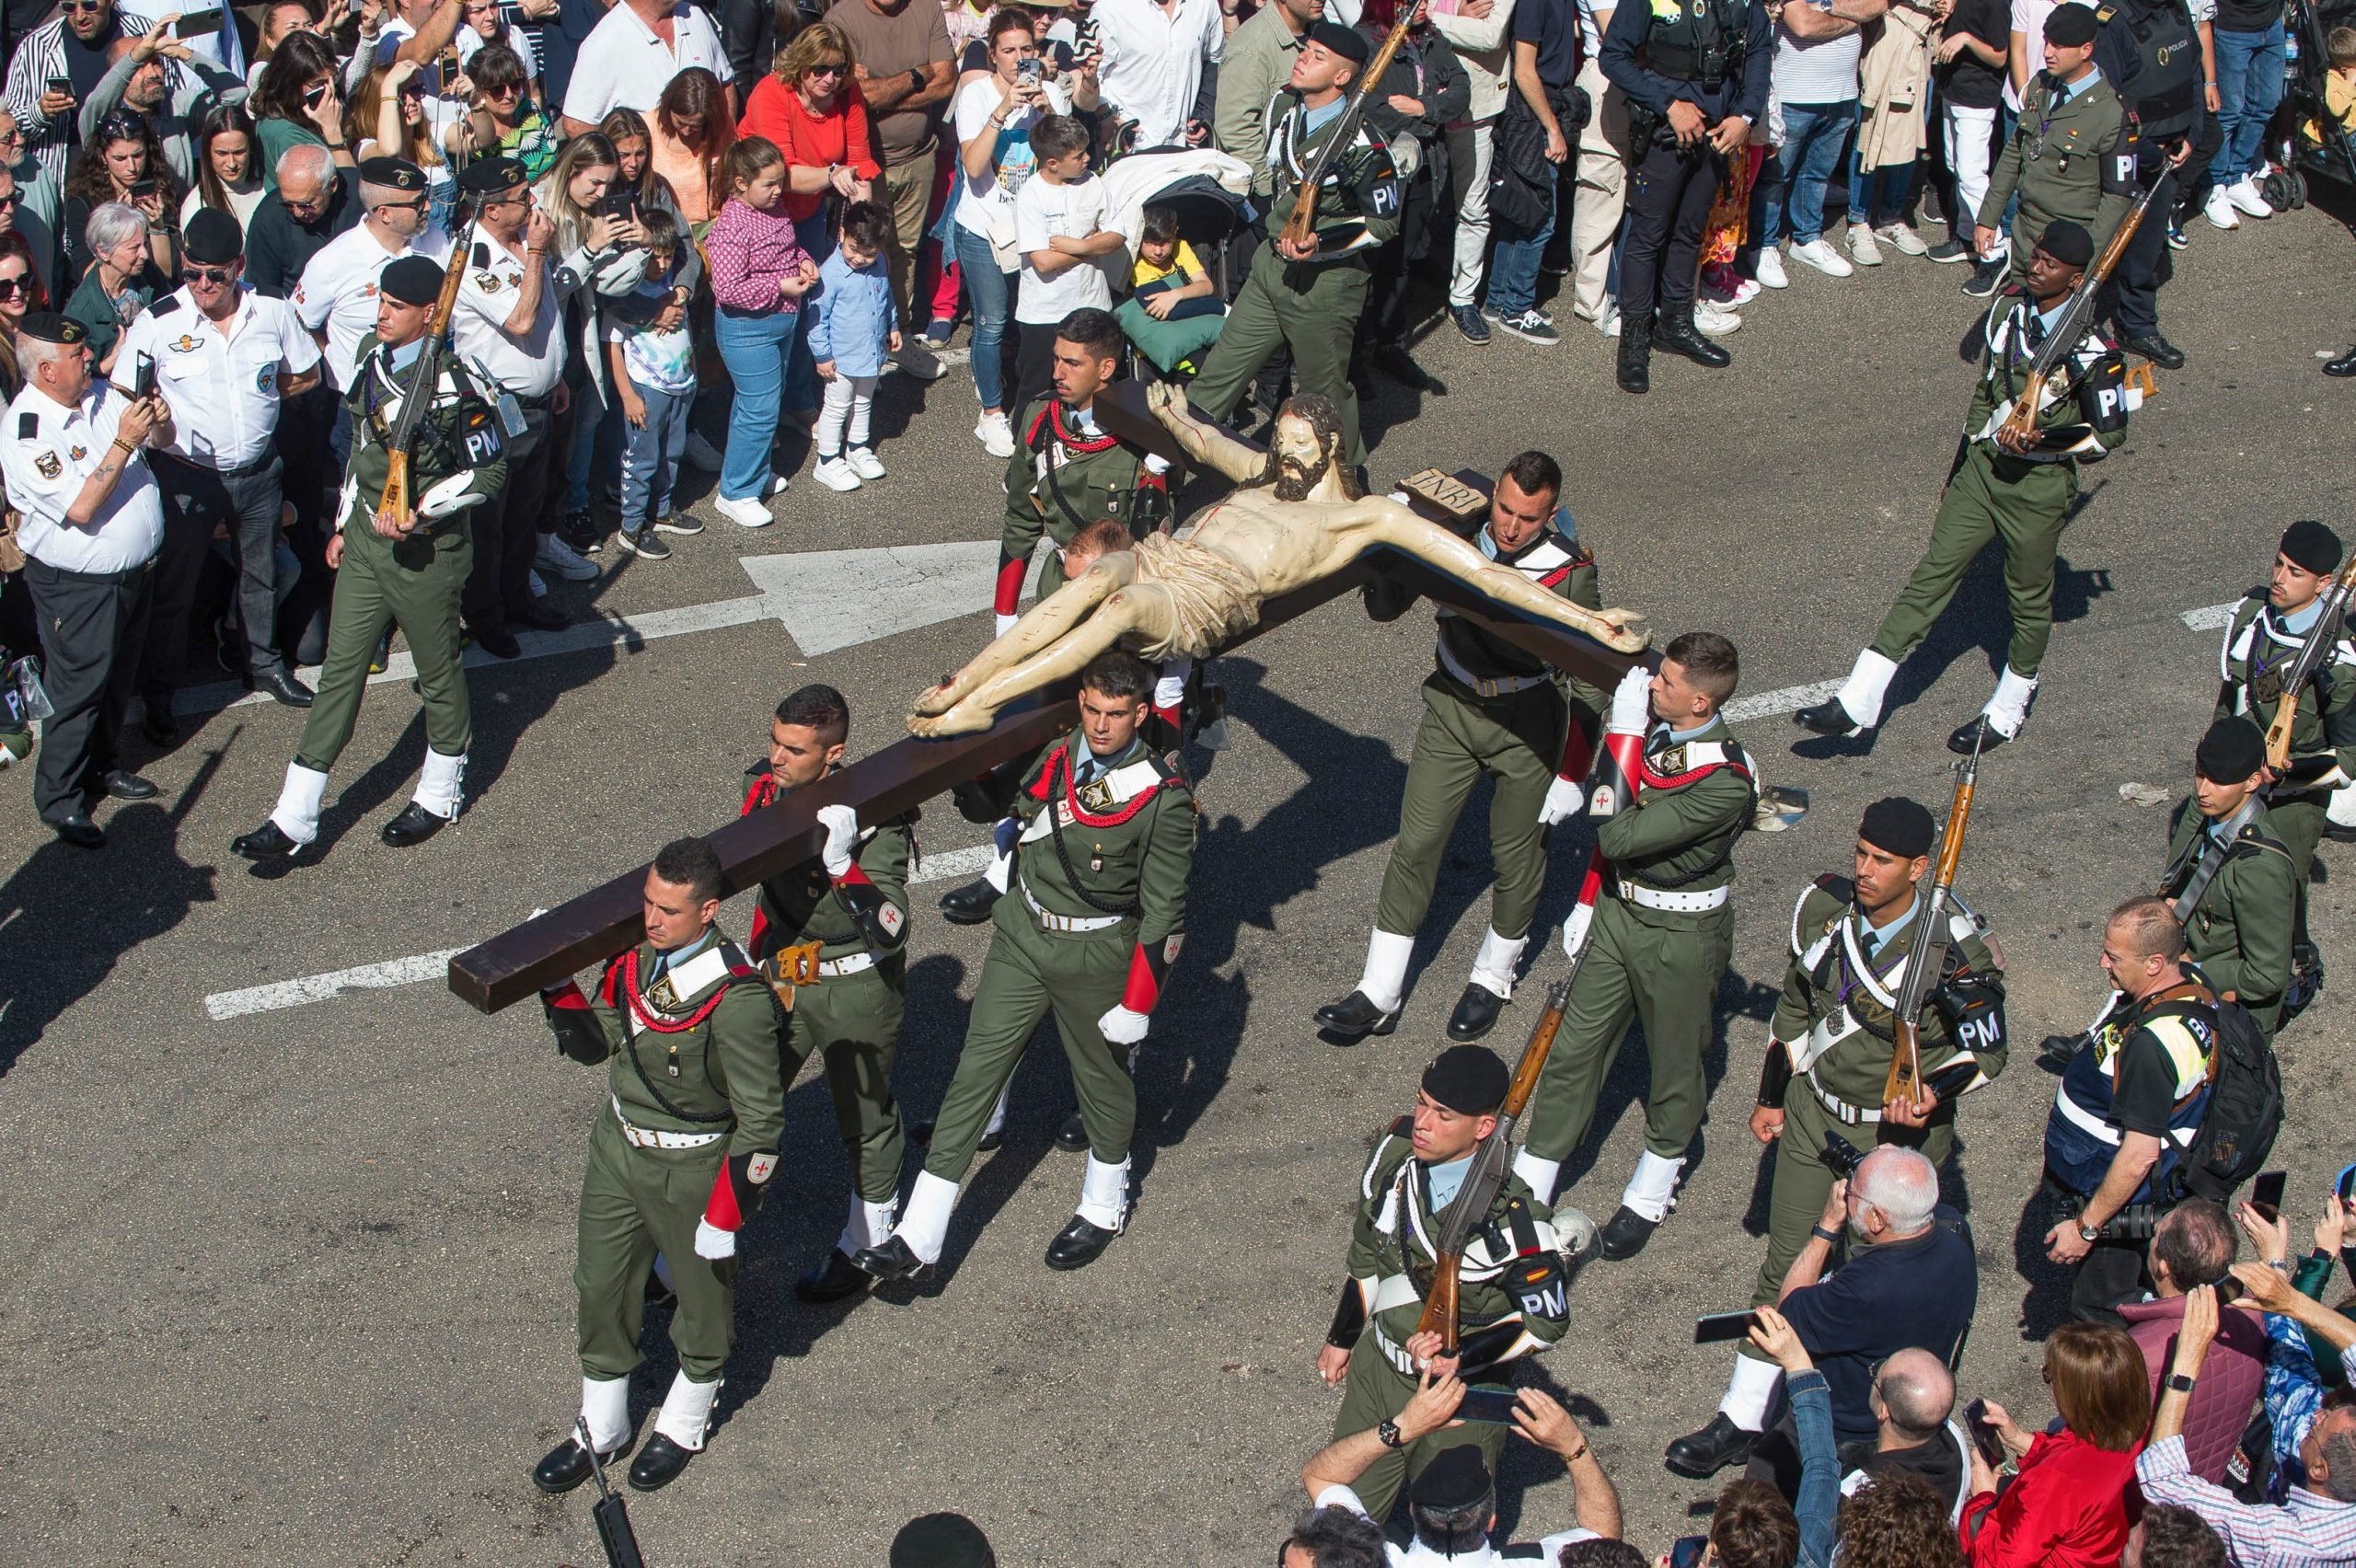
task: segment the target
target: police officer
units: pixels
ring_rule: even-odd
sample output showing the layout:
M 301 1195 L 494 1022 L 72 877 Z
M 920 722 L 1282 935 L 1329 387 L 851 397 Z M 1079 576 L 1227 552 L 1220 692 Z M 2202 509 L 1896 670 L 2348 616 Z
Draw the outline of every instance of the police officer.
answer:
M 995 630 L 1001 635 L 1015 623 L 1025 574 L 1043 531 L 1060 550 L 1079 529 L 1102 517 L 1122 519 L 1139 536 L 1167 515 L 1166 462 L 1103 431 L 1096 419 L 1093 399 L 1114 381 L 1126 344 L 1117 319 L 1108 311 L 1087 307 L 1071 312 L 1057 328 L 1050 369 L 1053 392 L 1031 402 L 1016 430 L 1017 448 L 1009 464 L 1004 488 L 1007 499 L 994 597 Z M 1064 584 L 1065 576 L 1059 556 L 1051 550 L 1042 568 L 1036 596 L 1043 601 Z M 987 913 L 986 905 L 975 917 L 975 924 Z
M 716 853 L 699 838 L 666 844 L 650 866 L 643 890 L 646 940 L 607 963 L 594 999 L 569 980 L 542 994 L 546 1015 L 562 1054 L 587 1066 L 608 1065 L 608 1104 L 596 1112 L 580 1209 L 576 1271 L 583 1417 L 602 1463 L 629 1447 L 629 1378 L 644 1359 L 640 1345 L 649 1268 L 660 1253 L 677 1297 L 670 1335 L 679 1364 L 650 1437 L 628 1472 L 631 1486 L 649 1492 L 670 1482 L 699 1450 L 734 1334 L 733 1289 L 738 1229 L 756 1213 L 778 1162 L 785 1097 L 777 1004 L 745 953 L 716 927 L 723 875 Z M 571 1435 L 538 1462 L 533 1480 L 543 1493 L 563 1493 L 590 1478 L 590 1454 Z
M 913 810 L 872 827 L 862 827 L 853 806 L 831 803 L 817 813 L 827 832 L 820 854 L 762 881 L 749 944 L 756 961 L 793 945 L 819 942 L 818 985 L 796 990 L 786 1037 L 785 1080 L 790 1083 L 813 1053 L 821 1054 L 854 1185 L 846 1227 L 826 1262 L 797 1284 L 797 1295 L 813 1303 L 840 1299 L 866 1287 L 870 1278 L 850 1262 L 857 1251 L 882 1242 L 895 1224 L 905 1136 L 890 1078 L 905 1006 L 908 871 L 913 854 Z M 849 720 L 846 698 L 832 686 L 811 684 L 790 694 L 775 709 L 767 755 L 745 775 L 743 813 L 747 815 L 826 778 L 842 765 Z
M 2096 9 L 2096 66 L 2121 98 L 2137 124 L 2137 185 L 2156 185 L 2154 199 L 2105 288 L 2104 302 L 2124 348 L 2170 370 L 2183 366 L 2185 354 L 2160 333 L 2155 295 L 2174 272 L 2166 233 L 2177 207 L 2180 186 L 2177 171 L 2197 156 L 2204 167 L 2221 140 L 2218 123 L 2203 108 L 2203 51 L 2184 0 L 2103 0 Z
M 1339 409 L 1350 462 L 1364 463 L 1356 391 L 1347 374 L 1369 286 L 1373 256 L 1400 228 L 1403 193 L 1390 152 L 1380 134 L 1360 116 L 1352 127 L 1350 143 L 1323 168 L 1314 205 L 1314 235 L 1301 245 L 1280 236 L 1259 250 L 1209 358 L 1189 394 L 1197 406 L 1215 419 L 1226 420 L 1279 345 L 1290 351 L 1299 391 L 1324 396 Z M 1287 82 L 1266 107 L 1267 162 L 1276 178 L 1271 223 L 1281 226 L 1298 202 L 1300 187 L 1345 118 L 1345 96 L 1372 52 L 1365 36 L 1336 21 L 1312 23 Z
M 338 571 L 329 642 L 318 690 L 276 807 L 264 824 L 233 841 L 233 851 L 253 861 L 287 857 L 316 839 L 329 770 L 350 739 L 366 684 L 369 662 L 388 625 L 400 627 L 416 666 L 429 748 L 413 800 L 382 829 L 383 841 L 398 848 L 422 843 L 459 814 L 470 728 L 468 692 L 460 661 L 458 605 L 471 559 L 468 513 L 497 491 L 504 474 L 503 438 L 497 412 L 462 361 L 441 359 L 431 405 L 416 426 L 410 456 L 408 508 L 398 512 L 381 506 L 391 464 L 386 443 L 392 438 L 445 278 L 444 269 L 421 256 L 406 256 L 385 268 L 375 331 L 362 340 L 348 404 L 357 440 L 342 494 L 341 533 L 329 544 L 329 563 Z
M 2118 1322 L 2115 1308 L 2139 1293 L 2156 1196 L 2165 1193 L 2180 1153 L 2198 1130 L 2211 1098 L 2211 1063 L 2217 1043 L 2216 993 L 2186 963 L 2185 930 L 2163 899 L 2131 899 L 2111 915 L 2103 938 L 2101 962 L 2120 1000 L 2065 1069 L 2048 1119 L 2044 1143 L 2047 1190 L 2058 1199 L 2060 1216 L 2044 1238 L 2049 1259 L 2076 1268 L 2072 1295 L 2072 1313 L 2082 1320 Z
M 361 342 L 375 323 L 375 297 L 384 272 L 392 262 L 414 255 L 438 259 L 447 245 L 427 224 L 428 183 L 422 167 L 405 159 L 377 156 L 357 166 L 363 219 L 319 248 L 306 264 L 291 298 L 303 325 L 315 333 L 325 352 L 329 380 L 347 397 L 356 379 Z
M 1794 721 L 1820 734 L 1854 735 L 1879 724 L 1883 699 L 1901 660 L 1923 640 L 1957 590 L 1971 562 L 1992 539 L 2002 539 L 2013 628 L 2005 668 L 1984 710 L 1989 748 L 2015 737 L 2025 721 L 2050 633 L 2055 555 L 2078 490 L 2077 463 L 2098 458 L 2120 444 L 2140 394 L 2123 384 L 2124 366 L 2116 349 L 2092 326 L 2062 363 L 2068 375 L 2046 383 L 2030 433 L 2017 438 L 2007 427 L 2045 337 L 2092 259 L 2094 243 L 2084 225 L 2058 218 L 2047 225 L 2035 247 L 2025 247 L 2027 293 L 2001 294 L 1986 317 L 1986 359 L 1968 411 L 1962 449 L 1944 491 L 1929 545 L 1874 639 L 1833 698 L 1796 711 Z M 1971 752 L 1979 724 L 1977 717 L 1954 730 L 1947 744 L 1959 754 Z
M 1733 843 L 1752 822 L 1759 794 L 1753 767 L 1719 711 L 1737 688 L 1739 663 L 1734 644 L 1716 633 L 1692 632 L 1671 640 L 1649 680 L 1641 664 L 1628 673 L 1612 697 L 1605 744 L 1622 760 L 1633 798 L 1597 824 L 1597 847 L 1611 867 L 1594 905 L 1576 907 L 1563 931 L 1566 951 L 1591 943 L 1530 1107 L 1528 1137 L 1515 1165 L 1534 1193 L 1551 1198 L 1561 1164 L 1585 1137 L 1600 1090 L 1633 1019 L 1641 1020 L 1651 1066 L 1645 1151 L 1600 1240 L 1603 1257 L 1620 1261 L 1639 1252 L 1669 1209 L 1678 1175 L 1707 1102 L 1702 1055 L 1711 1035 L 1713 999 L 1732 948 Z
M 2044 69 L 2032 79 L 2012 137 L 1998 158 L 1977 218 L 1974 245 L 1982 258 L 1990 258 L 2007 203 L 2019 197 L 2012 232 L 2010 277 L 2015 283 L 2025 280 L 2032 239 L 2058 220 L 2067 220 L 2089 232 L 2097 246 L 2107 242 L 2133 202 L 2141 149 L 2133 116 L 2095 63 L 2097 18 L 2090 6 L 2057 6 L 2044 26 Z M 2165 222 L 2147 218 L 2164 237 Z
M 67 844 L 95 850 L 106 842 L 88 810 L 98 799 L 147 800 L 158 793 L 156 785 L 116 766 L 116 744 L 140 663 L 156 557 L 164 525 L 156 488 L 142 453 L 175 437 L 169 409 L 160 398 L 130 398 L 92 375 L 85 325 L 58 314 L 32 313 L 19 324 L 18 352 L 25 385 L 9 405 L 0 462 L 9 502 L 23 514 L 18 542 L 28 559 L 22 574 L 39 619 L 52 715 L 44 724 L 33 792 L 41 820 Z
M 2264 738 L 2248 720 L 2237 717 L 2216 720 L 2196 747 L 2193 795 L 2177 808 L 2159 895 L 2169 901 L 2184 926 L 2189 957 L 2222 999 L 2237 1000 L 2269 1036 L 2279 1027 L 2293 969 L 2293 947 L 2304 927 L 2304 885 L 2290 852 L 2277 836 L 2266 795 Z
M 1946 971 L 1918 1013 L 1919 1093 L 1884 1101 L 1895 1043 L 1895 1012 L 1938 835 L 1931 812 L 1910 799 L 1893 796 L 1868 805 L 1859 826 L 1851 878 L 1826 873 L 1807 886 L 1793 911 L 1790 963 L 1773 1020 L 1751 1130 L 1761 1143 L 1776 1145 L 1768 1248 L 1754 1287 L 1754 1306 L 1777 1302 L 1787 1273 L 1817 1227 L 1838 1176 L 1823 1160 L 1829 1133 L 1866 1149 L 1893 1143 L 1920 1150 L 1934 1166 L 1944 1166 L 1954 1147 L 1955 1102 L 2004 1071 L 2008 1053 L 2001 966 L 1977 916 L 1958 904 L 1950 909 Z M 1718 1412 L 1707 1425 L 1672 1444 L 1672 1464 L 1705 1475 L 1741 1458 L 1764 1426 L 1781 1367 L 1746 1344 Z
M 173 415 L 174 441 L 151 455 L 167 520 L 146 660 L 147 703 L 168 710 L 173 676 L 185 660 L 188 616 L 216 528 L 226 533 L 237 575 L 233 605 L 243 630 L 247 683 L 289 707 L 308 708 L 315 694 L 292 674 L 277 645 L 276 553 L 283 505 L 282 467 L 273 441 L 283 402 L 318 385 L 321 354 L 285 302 L 258 294 L 241 285 L 243 236 L 235 217 L 216 208 L 201 208 L 189 221 L 183 245 L 182 286 L 160 298 L 124 329 L 117 373 L 132 386 L 149 370 Z
M 1138 738 L 1149 709 L 1154 674 L 1133 654 L 1115 651 L 1098 655 L 1079 677 L 1080 725 L 1046 749 L 1022 778 L 1011 817 L 1017 828 L 1011 895 L 996 903 L 994 933 L 969 1019 L 964 1044 L 933 1132 L 929 1156 L 892 1235 L 853 1257 L 859 1267 L 881 1280 L 915 1279 L 939 1261 L 956 1193 L 992 1113 L 1040 1021 L 1052 1010 L 1075 1083 L 1090 1149 L 1078 1214 L 1046 1249 L 1046 1267 L 1069 1271 L 1094 1262 L 1125 1227 L 1136 1097 L 1130 1064 L 1182 941 L 1195 808 L 1186 780 Z
M 2247 716 L 2263 730 L 2274 722 L 2286 678 L 2322 617 L 2323 599 L 2342 559 L 2341 540 L 2319 521 L 2295 521 L 2281 537 L 2267 585 L 2253 588 L 2236 606 L 2223 640 L 2217 717 Z M 2330 811 L 2337 809 L 2356 772 L 2356 647 L 2343 631 L 2297 697 L 2291 731 L 2289 765 L 2283 777 L 2274 780 L 2268 805 L 2271 832 L 2290 851 L 2301 883 L 2306 881 Z
M 1649 6 L 1625 2 L 1613 9 L 1599 50 L 1601 72 L 1626 95 L 1629 115 L 1628 144 L 1634 155 L 1621 253 L 1618 386 L 1628 393 L 1648 391 L 1650 349 L 1658 347 L 1710 368 L 1727 365 L 1731 355 L 1695 328 L 1692 317 L 1701 239 L 1729 157 L 1740 155 L 1768 101 L 1773 30 L 1761 0 L 1657 0 Z
M 1417 1334 L 1443 1216 L 1458 1194 L 1478 1147 L 1494 1130 L 1512 1077 L 1507 1066 L 1485 1046 L 1449 1046 L 1425 1068 L 1412 1114 L 1399 1119 L 1377 1140 L 1361 1182 L 1345 1281 L 1317 1368 L 1326 1383 L 1344 1389 L 1335 1437 L 1376 1429 L 1390 1450 L 1365 1470 L 1352 1486 L 1371 1518 L 1386 1517 L 1403 1484 L 1418 1476 L 1449 1447 L 1477 1446 L 1493 1475 L 1505 1444 L 1502 1423 L 1461 1423 L 1405 1441 L 1396 1424 L 1427 1366 L 1449 1367 L 1437 1333 Z M 1567 1330 L 1567 1293 L 1576 1264 L 1566 1261 L 1554 1212 L 1509 1171 L 1460 1260 L 1457 1375 L 1474 1387 L 1507 1385 L 1513 1361 L 1554 1345 Z M 1578 1237 L 1581 1263 L 1593 1237 L 1585 1216 L 1566 1209 L 1562 1227 Z
M 1349 995 L 1317 1010 L 1316 1024 L 1343 1040 L 1392 1032 L 1400 1017 L 1409 958 L 1456 823 L 1476 782 L 1485 774 L 1496 782 L 1489 809 L 1496 882 L 1492 917 L 1466 986 L 1447 1025 L 1449 1039 L 1467 1043 L 1489 1033 L 1509 997 L 1544 878 L 1547 830 L 1579 811 L 1603 694 L 1559 676 L 1540 661 L 1443 607 L 1438 611 L 1435 670 L 1422 684 L 1424 712 L 1411 756 L 1401 813 L 1363 974 Z M 1559 505 L 1562 470 L 1547 454 L 1530 450 L 1511 459 L 1498 478 L 1488 519 L 1473 541 L 1484 555 L 1573 603 L 1601 608 L 1596 569 L 1567 510 Z
M 547 515 L 553 421 L 567 405 L 560 304 L 550 283 L 552 221 L 537 208 L 522 163 L 510 156 L 476 159 L 459 176 L 459 186 L 475 200 L 476 214 L 465 256 L 455 260 L 465 269 L 451 320 L 455 344 L 471 367 L 495 384 L 503 416 L 512 404 L 504 484 L 472 521 L 474 557 L 463 600 L 464 619 L 475 641 L 502 659 L 520 655 L 514 628 L 554 628 L 568 623 L 560 610 L 534 601 L 528 583 L 539 529 Z

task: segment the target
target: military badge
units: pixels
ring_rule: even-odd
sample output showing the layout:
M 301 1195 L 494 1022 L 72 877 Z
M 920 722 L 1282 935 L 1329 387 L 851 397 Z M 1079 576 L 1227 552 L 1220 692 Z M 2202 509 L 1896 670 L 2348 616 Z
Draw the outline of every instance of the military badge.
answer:
M 483 292 L 495 294 L 505 286 L 506 281 L 499 272 L 488 270 L 480 270 L 474 274 L 476 282 Z
M 36 456 L 35 463 L 37 469 L 43 478 L 52 479 L 59 478 L 63 468 L 63 462 L 53 451 L 44 450 Z
M 178 352 L 183 353 L 193 352 L 202 347 L 202 341 L 192 334 L 184 333 L 179 338 L 166 345 Z
M 87 455 L 87 449 L 82 446 L 77 445 L 69 448 L 69 455 L 75 461 L 78 462 L 84 459 Z

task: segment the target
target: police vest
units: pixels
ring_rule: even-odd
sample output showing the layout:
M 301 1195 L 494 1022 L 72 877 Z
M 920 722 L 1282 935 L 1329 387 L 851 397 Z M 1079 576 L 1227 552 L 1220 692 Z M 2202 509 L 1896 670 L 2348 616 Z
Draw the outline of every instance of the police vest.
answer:
M 2170 137 L 2189 133 L 2197 127 L 2201 112 L 2202 58 L 2198 39 L 2184 6 L 2166 0 L 2148 6 L 2140 0 L 2110 0 L 2096 10 L 2099 25 L 2125 27 L 2136 68 L 2130 82 L 2119 85 L 2146 137 Z
M 2130 1202 L 2145 1203 L 2165 1187 L 2171 1170 L 2195 1138 L 2211 1097 L 2217 1026 L 2213 1002 L 2203 999 L 2206 990 L 2187 986 L 2139 1006 L 2099 1030 L 2094 1046 L 2073 1057 L 2060 1084 L 2047 1127 L 2045 1155 L 2050 1172 L 2073 1193 L 2088 1197 L 2099 1188 L 2122 1141 L 2122 1130 L 2111 1120 L 2120 1054 L 2132 1035 L 2143 1032 L 2160 1044 L 2174 1072 L 2173 1104 L 2159 1159 Z
M 1747 0 L 1650 0 L 1649 27 L 1645 45 L 1646 61 L 1652 70 L 1669 78 L 1695 82 L 1714 89 L 1742 70 L 1747 50 Z

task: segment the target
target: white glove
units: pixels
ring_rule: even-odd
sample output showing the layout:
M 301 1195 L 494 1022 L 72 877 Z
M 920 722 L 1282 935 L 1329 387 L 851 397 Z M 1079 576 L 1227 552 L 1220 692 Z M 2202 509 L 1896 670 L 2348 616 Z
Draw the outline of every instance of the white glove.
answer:
M 817 820 L 826 830 L 826 837 L 821 851 L 822 863 L 829 878 L 841 878 L 851 867 L 859 832 L 858 817 L 854 807 L 837 803 L 822 807 L 816 814 Z
M 712 1225 L 709 1219 L 699 1218 L 693 1249 L 697 1256 L 710 1261 L 719 1261 L 734 1257 L 736 1251 L 736 1233 Z
M 1594 913 L 1593 905 L 1583 903 L 1575 905 L 1563 927 L 1563 946 L 1566 956 L 1576 957 L 1585 941 Z
M 1140 1043 L 1147 1036 L 1149 1020 L 1149 1015 L 1130 1009 L 1123 1005 L 1116 1005 L 1099 1019 L 1100 1032 L 1108 1043 L 1127 1046 Z
M 1014 627 L 1020 617 L 1018 614 L 999 614 L 995 617 L 995 636 L 1002 637 Z
M 1586 796 L 1583 787 L 1579 782 L 1557 776 L 1551 783 L 1539 814 L 1541 826 L 1553 826 L 1577 813 L 1585 803 Z
M 1607 727 L 1610 732 L 1623 734 L 1643 734 L 1648 730 L 1653 719 L 1649 689 L 1651 674 L 1640 664 L 1627 672 L 1614 692 Z

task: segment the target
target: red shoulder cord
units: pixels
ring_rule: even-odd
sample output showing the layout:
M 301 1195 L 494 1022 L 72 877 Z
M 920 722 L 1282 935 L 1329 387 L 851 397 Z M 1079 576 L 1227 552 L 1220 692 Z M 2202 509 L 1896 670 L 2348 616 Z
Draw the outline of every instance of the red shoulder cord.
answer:
M 1059 768 L 1063 778 L 1063 792 L 1074 822 L 1080 825 L 1094 828 L 1115 826 L 1127 823 L 1149 804 L 1159 790 L 1175 780 L 1161 779 L 1154 789 L 1144 790 L 1113 813 L 1102 815 L 1090 814 L 1081 808 L 1077 798 L 1074 771 L 1069 762 L 1068 746 L 1059 746 L 1043 771 L 1042 782 L 1047 785 L 1047 791 L 1037 796 L 1045 801 L 1054 791 L 1053 778 Z
M 714 1011 L 726 994 L 725 986 L 716 992 L 692 1014 L 680 1021 L 666 1020 L 652 1013 L 641 1001 L 638 981 L 638 954 L 634 947 L 613 967 L 608 969 L 606 987 L 608 1005 L 615 1003 L 615 974 L 619 970 L 621 998 L 642 1029 L 658 1033 L 680 1033 L 701 1024 Z M 739 972 L 732 964 L 731 974 L 751 973 L 747 971 Z

